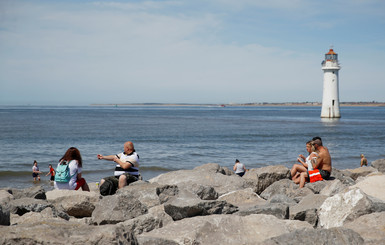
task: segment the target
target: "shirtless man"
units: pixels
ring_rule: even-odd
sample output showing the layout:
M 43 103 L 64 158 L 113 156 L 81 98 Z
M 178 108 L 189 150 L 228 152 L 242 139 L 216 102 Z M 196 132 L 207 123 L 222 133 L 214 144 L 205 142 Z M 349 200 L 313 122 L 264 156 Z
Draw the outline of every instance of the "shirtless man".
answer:
M 317 139 L 313 141 L 314 146 L 318 152 L 318 156 L 317 161 L 313 169 L 317 172 L 310 171 L 310 177 L 308 172 L 302 172 L 300 176 L 300 188 L 304 187 L 306 180 L 310 180 L 310 182 L 321 181 L 319 180 L 328 179 L 330 176 L 332 168 L 331 161 L 331 157 L 329 152 L 327 148 L 322 145 L 322 141 L 319 139 Z

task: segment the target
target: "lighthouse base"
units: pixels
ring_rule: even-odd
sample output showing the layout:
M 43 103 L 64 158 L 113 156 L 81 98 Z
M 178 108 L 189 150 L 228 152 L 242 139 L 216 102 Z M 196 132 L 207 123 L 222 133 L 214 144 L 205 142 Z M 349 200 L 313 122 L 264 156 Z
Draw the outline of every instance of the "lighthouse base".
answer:
M 341 116 L 339 110 L 339 108 L 335 107 L 326 106 L 322 106 L 321 114 L 321 118 L 340 118 Z

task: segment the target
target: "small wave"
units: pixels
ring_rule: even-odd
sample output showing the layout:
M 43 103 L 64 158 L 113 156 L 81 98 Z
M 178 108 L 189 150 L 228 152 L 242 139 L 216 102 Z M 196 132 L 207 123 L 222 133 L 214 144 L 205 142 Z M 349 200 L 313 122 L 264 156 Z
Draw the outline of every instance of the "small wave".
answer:
M 31 175 L 32 177 L 32 170 L 31 172 L 27 171 L 0 171 L 0 178 L 3 177 L 17 177 Z

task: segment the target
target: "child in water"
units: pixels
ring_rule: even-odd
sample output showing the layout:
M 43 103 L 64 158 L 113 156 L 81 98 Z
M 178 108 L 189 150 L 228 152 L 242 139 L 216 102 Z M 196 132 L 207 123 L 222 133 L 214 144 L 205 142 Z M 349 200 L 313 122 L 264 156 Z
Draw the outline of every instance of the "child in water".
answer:
M 50 181 L 54 181 L 55 179 L 55 171 L 52 166 L 53 165 L 49 164 L 49 171 L 46 175 L 46 176 L 51 175 L 50 180 Z

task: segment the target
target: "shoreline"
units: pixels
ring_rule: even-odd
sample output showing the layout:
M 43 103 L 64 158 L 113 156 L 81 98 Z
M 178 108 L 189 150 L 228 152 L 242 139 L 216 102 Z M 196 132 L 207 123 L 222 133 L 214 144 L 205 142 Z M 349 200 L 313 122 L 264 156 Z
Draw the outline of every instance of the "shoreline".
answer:
M 197 107 L 201 106 L 224 107 L 229 107 L 248 106 L 252 107 L 271 106 L 294 107 L 298 106 L 315 107 L 319 107 L 323 104 L 319 102 L 295 102 L 273 103 L 263 102 L 261 103 L 239 103 L 217 104 L 204 104 L 182 103 L 123 103 L 111 104 L 113 103 L 105 104 L 90 104 L 90 106 L 116 106 L 114 107 L 123 106 L 180 106 L 186 106 Z M 385 102 L 341 102 L 339 107 L 385 107 Z

